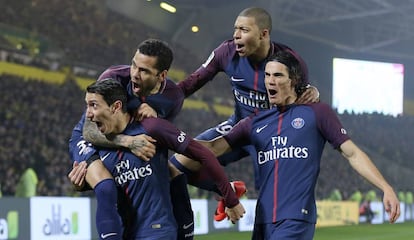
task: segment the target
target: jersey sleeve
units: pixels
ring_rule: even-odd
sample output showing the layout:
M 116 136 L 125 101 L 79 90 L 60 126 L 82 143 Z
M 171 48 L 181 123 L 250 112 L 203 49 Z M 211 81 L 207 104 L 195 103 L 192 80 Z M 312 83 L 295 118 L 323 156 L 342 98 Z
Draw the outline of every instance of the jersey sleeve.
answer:
M 223 136 L 228 143 L 231 147 L 231 148 L 235 148 L 247 145 L 249 145 L 251 141 L 250 140 L 250 131 L 252 128 L 252 117 L 246 117 L 238 122 L 231 130 L 229 133 Z
M 102 74 L 98 77 L 97 81 L 99 81 L 110 78 L 115 80 L 119 82 L 126 88 L 130 80 L 130 66 L 128 65 L 115 65 L 111 66 L 101 73 Z
M 207 171 L 209 175 L 213 180 L 222 194 L 226 206 L 231 208 L 237 205 L 239 201 L 234 191 L 233 191 L 227 176 L 223 168 L 217 159 L 212 152 L 205 147 L 199 143 L 192 139 L 191 140 L 188 146 L 182 154 L 190 158 L 200 162 Z
M 171 150 L 184 155 L 201 163 L 207 170 L 209 174 L 217 185 L 223 196 L 228 207 L 233 207 L 239 203 L 237 196 L 234 193 L 229 182 L 224 170 L 219 163 L 212 152 L 177 128 L 171 123 L 163 119 L 155 118 L 146 118 L 141 123 L 147 131 L 147 134 L 156 139 L 158 144 Z
M 233 41 L 229 40 L 224 42 L 220 45 L 213 51 L 211 53 L 208 58 L 196 71 L 191 74 L 184 80 L 178 83 L 178 85 L 182 90 L 186 98 L 192 94 L 202 87 L 209 81 L 213 79 L 216 75 L 218 73 L 224 69 L 231 56 L 232 50 L 232 42 Z
M 186 133 L 180 130 L 167 120 L 159 118 L 144 118 L 141 122 L 147 133 L 147 134 L 155 139 L 159 145 L 165 147 L 178 153 L 182 153 L 187 147 L 189 143 L 190 137 L 188 137 Z
M 97 153 L 97 151 L 93 146 L 92 144 L 86 141 L 83 137 L 83 129 L 85 118 L 85 113 L 84 113 L 81 118 L 80 120 L 73 129 L 71 137 L 69 141 L 69 154 L 73 163 L 74 161 L 78 162 L 85 161 L 89 159 L 95 154 Z
M 321 133 L 332 146 L 336 149 L 343 143 L 350 138 L 341 123 L 338 117 L 332 108 L 328 105 L 324 103 L 318 103 L 316 104 L 311 104 L 315 112 L 317 121 L 318 127 Z

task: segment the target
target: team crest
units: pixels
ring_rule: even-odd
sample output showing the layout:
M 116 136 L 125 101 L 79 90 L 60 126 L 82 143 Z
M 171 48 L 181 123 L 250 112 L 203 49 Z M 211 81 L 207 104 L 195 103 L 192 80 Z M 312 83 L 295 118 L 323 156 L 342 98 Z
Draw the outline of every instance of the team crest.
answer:
M 303 127 L 305 123 L 304 119 L 300 118 L 296 118 L 292 120 L 291 124 L 293 128 L 298 129 L 302 128 Z

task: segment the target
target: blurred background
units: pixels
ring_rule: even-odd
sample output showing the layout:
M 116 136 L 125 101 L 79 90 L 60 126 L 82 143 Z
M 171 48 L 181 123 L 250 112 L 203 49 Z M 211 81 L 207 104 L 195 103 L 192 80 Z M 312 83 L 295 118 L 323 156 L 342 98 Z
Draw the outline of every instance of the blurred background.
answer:
M 338 108 L 339 117 L 355 142 L 368 153 L 389 182 L 394 186 L 402 200 L 412 198 L 414 169 L 411 152 L 414 140 L 414 49 L 413 45 L 414 0 L 294 0 L 181 0 L 164 2 L 139 0 L 73 1 L 47 0 L 0 0 L 1 9 L 0 22 L 0 162 L 0 189 L 3 196 L 80 196 L 71 187 L 66 176 L 72 166 L 68 153 L 68 142 L 72 129 L 79 119 L 84 108 L 84 88 L 110 65 L 129 64 L 138 44 L 148 38 L 159 38 L 168 42 L 174 51 L 174 62 L 169 77 L 178 82 L 201 65 L 213 49 L 223 41 L 232 38 L 234 20 L 245 7 L 256 6 L 265 8 L 271 13 L 273 20 L 272 40 L 286 44 L 297 51 L 308 64 L 311 82 L 321 92 L 321 100 Z M 177 126 L 192 136 L 226 119 L 232 112 L 232 98 L 229 81 L 224 75 L 219 74 L 213 81 L 188 99 L 176 122 Z M 352 170 L 345 159 L 327 144 L 323 157 L 317 192 L 317 199 L 349 199 L 354 197 L 376 199 L 381 197 L 375 189 Z M 244 159 L 225 168 L 230 178 L 243 180 L 249 185 L 248 199 L 257 197 L 253 184 L 253 173 L 249 159 Z M 214 198 L 212 194 L 190 187 L 192 198 Z M 347 65 L 341 70 L 334 58 L 352 60 L 355 65 Z M 340 83 L 350 83 L 335 88 Z M 358 109 L 361 104 L 366 108 Z

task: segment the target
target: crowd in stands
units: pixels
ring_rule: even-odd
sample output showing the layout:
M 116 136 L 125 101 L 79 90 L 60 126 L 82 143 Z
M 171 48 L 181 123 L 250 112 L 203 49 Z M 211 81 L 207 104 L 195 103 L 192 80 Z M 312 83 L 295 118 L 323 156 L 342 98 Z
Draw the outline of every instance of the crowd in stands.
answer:
M 29 167 L 35 170 L 38 176 L 38 183 L 37 194 L 43 196 L 52 196 L 71 195 L 75 194 L 66 177 L 71 165 L 68 153 L 68 141 L 73 127 L 79 119 L 84 106 L 83 100 L 84 92 L 72 81 L 68 80 L 62 85 L 51 84 L 35 80 L 24 80 L 18 77 L 9 75 L 0 75 L 0 94 L 1 98 L 0 115 L 0 163 L 0 183 L 3 196 L 14 195 L 16 185 L 22 173 Z M 413 176 L 414 170 L 411 163 L 410 144 L 414 139 L 414 133 L 406 130 L 413 126 L 414 120 L 413 116 L 405 116 L 395 117 L 378 114 L 341 114 L 340 117 L 351 136 L 372 158 L 392 185 L 399 191 L 414 191 L 414 187 L 409 176 Z M 319 199 L 326 198 L 335 189 L 340 189 L 344 198 L 349 198 L 353 192 L 358 190 L 364 193 L 374 188 L 357 175 L 342 156 L 327 143 L 322 160 L 320 176 L 317 189 L 317 195 Z M 187 132 L 190 136 L 195 136 L 201 130 L 214 125 L 223 119 L 210 111 L 203 110 L 183 109 L 176 120 L 176 125 Z M 246 158 L 225 168 L 231 180 L 241 179 L 246 182 L 249 190 L 248 197 L 257 197 L 253 184 L 253 175 L 250 158 Z M 198 191 L 199 196 L 213 196 L 202 191 Z
M 91 68 L 93 73 L 101 72 L 110 65 L 129 64 L 138 44 L 148 38 L 159 38 L 169 43 L 174 51 L 174 59 L 172 67 L 188 73 L 193 71 L 199 67 L 207 56 L 199 56 L 198 53 L 193 53 L 177 42 L 171 42 L 169 38 L 158 31 L 147 26 L 108 9 L 102 1 L 94 0 L 85 2 L 52 0 L 10 1 L 0 0 L 0 4 L 3 8 L 0 17 L 0 25 L 7 26 L 22 31 L 28 31 L 33 38 L 47 39 L 50 47 L 36 55 L 22 56 L 19 52 L 28 52 L 23 50 L 17 52 L 9 53 L 14 49 L 9 49 L 8 61 L 23 62 L 49 69 L 57 70 L 69 66 L 76 72 L 76 68 Z M 229 82 L 220 75 L 214 84 L 214 93 L 229 94 Z M 211 88 L 207 87 L 194 94 L 193 98 L 202 99 L 211 98 L 210 93 Z M 8 42 L 3 39 L 0 43 L 0 48 Z M 216 99 L 216 101 L 223 101 L 223 99 Z M 183 79 L 172 79 L 178 81 Z
M 57 47 L 49 51 L 57 51 L 61 56 L 60 60 L 65 62 L 70 65 L 83 64 L 100 67 L 116 64 L 128 64 L 138 44 L 142 41 L 148 38 L 159 38 L 165 40 L 171 44 L 175 52 L 176 63 L 178 68 L 189 71 L 194 69 L 200 65 L 201 61 L 193 54 L 183 47 L 176 43 L 172 43 L 161 33 L 144 25 L 130 19 L 120 14 L 109 10 L 102 1 L 94 0 L 84 2 L 76 1 L 45 0 L 15 1 L 0 0 L 0 4 L 2 7 L 2 13 L 0 16 L 0 23 L 16 27 L 22 29 L 30 30 L 34 38 L 37 36 L 48 39 Z
M 1 102 L 0 121 L 0 153 L 0 160 L 1 190 L 4 196 L 14 195 L 16 186 L 22 173 L 29 167 L 33 168 L 39 177 L 37 195 L 68 195 L 72 189 L 66 176 L 70 166 L 68 155 L 68 140 L 73 127 L 82 112 L 83 104 L 82 92 L 77 85 L 68 80 L 63 86 L 45 83 L 41 81 L 31 80 L 26 81 L 18 77 L 7 75 L 0 75 Z

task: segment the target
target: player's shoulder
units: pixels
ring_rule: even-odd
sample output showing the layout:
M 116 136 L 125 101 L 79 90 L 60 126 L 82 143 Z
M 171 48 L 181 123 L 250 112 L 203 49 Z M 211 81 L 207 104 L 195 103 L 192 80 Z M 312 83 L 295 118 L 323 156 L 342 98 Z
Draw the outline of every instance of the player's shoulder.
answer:
M 321 101 L 320 101 L 316 103 L 309 104 L 309 106 L 311 106 L 315 108 L 328 109 L 332 110 L 331 106 L 325 102 Z
M 177 84 L 177 83 L 172 80 L 167 78 L 165 82 L 164 89 L 161 89 L 163 90 L 159 92 L 163 94 L 163 95 L 178 99 L 184 98 L 184 94 L 182 90 Z
M 317 103 L 307 104 L 304 106 L 308 106 L 318 115 L 323 115 L 321 116 L 327 115 L 325 116 L 333 114 L 334 112 L 333 108 L 328 104 L 324 102 L 319 102 Z
M 163 131 L 163 128 L 170 127 L 171 123 L 166 120 L 161 118 L 152 117 L 148 117 L 141 120 L 140 123 L 147 132 L 156 132 Z
M 165 82 L 165 86 L 166 88 L 175 89 L 180 89 L 175 81 L 171 80 L 173 79 L 166 78 Z
M 274 49 L 277 50 L 293 50 L 290 47 L 285 44 L 278 42 L 273 41 L 271 42 Z
M 118 78 L 120 78 L 125 77 L 130 78 L 130 65 L 112 65 L 102 72 L 102 73 L 98 78 L 98 80 L 104 80 L 102 79 L 112 78 L 118 80 Z
M 229 39 L 224 41 L 216 48 L 216 51 L 230 52 L 234 51 L 234 53 L 236 49 L 236 45 L 233 39 Z
M 224 40 L 220 45 L 227 46 L 231 46 L 235 45 L 234 39 L 226 39 L 228 40 Z

